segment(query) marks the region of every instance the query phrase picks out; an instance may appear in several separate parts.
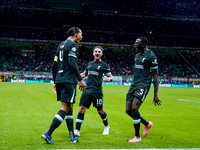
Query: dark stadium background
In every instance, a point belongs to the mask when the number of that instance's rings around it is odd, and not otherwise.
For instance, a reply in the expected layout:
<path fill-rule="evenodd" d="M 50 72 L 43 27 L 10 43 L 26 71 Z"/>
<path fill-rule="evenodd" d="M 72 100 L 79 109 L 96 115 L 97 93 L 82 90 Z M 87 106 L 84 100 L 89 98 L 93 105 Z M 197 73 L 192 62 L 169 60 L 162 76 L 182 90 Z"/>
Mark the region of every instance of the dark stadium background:
<path fill-rule="evenodd" d="M 0 0 L 0 71 L 1 81 L 9 81 L 13 79 L 17 80 L 26 78 L 32 80 L 42 79 L 49 80 L 53 77 L 51 75 L 53 58 L 58 45 L 61 41 L 65 40 L 64 32 L 72 26 L 77 26 L 81 28 L 83 32 L 83 38 L 79 50 L 80 54 L 79 65 L 80 72 L 84 70 L 88 62 L 92 60 L 91 50 L 95 45 L 102 45 L 105 49 L 103 60 L 108 63 L 114 76 L 122 76 L 124 81 L 130 80 L 134 71 L 133 63 L 135 52 L 133 45 L 136 38 L 140 36 L 146 36 L 149 40 L 149 49 L 153 50 L 158 58 L 160 83 L 175 83 L 200 84 L 200 1 L 196 0 L 116 0 L 24 0 Z"/>

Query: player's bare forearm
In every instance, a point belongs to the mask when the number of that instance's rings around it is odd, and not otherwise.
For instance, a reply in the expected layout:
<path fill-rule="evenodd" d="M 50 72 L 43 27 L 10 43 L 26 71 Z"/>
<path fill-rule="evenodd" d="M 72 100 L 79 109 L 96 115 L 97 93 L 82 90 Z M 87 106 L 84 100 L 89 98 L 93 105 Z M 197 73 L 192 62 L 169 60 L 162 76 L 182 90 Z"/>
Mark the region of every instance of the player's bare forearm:
<path fill-rule="evenodd" d="M 53 91 L 56 95 L 57 92 L 56 91 L 56 84 L 53 84 Z"/>
<path fill-rule="evenodd" d="M 104 80 L 104 82 L 112 82 L 113 80 L 113 79 L 112 75 L 108 75 Z"/>
<path fill-rule="evenodd" d="M 158 96 L 158 69 L 153 69 L 152 72 L 153 76 L 154 90 L 154 96 Z"/>
<path fill-rule="evenodd" d="M 79 75 L 83 78 L 85 78 L 87 75 L 87 73 L 85 72 L 83 72 Z"/>
<path fill-rule="evenodd" d="M 52 74 L 54 82 L 55 84 L 56 74 L 57 66 L 57 62 L 55 61 L 54 60 L 52 70 Z"/>
<path fill-rule="evenodd" d="M 155 75 L 154 78 L 153 83 L 154 81 L 154 96 L 158 96 L 158 75 Z"/>
<path fill-rule="evenodd" d="M 159 98 L 158 95 L 158 69 L 153 69 L 155 70 L 152 70 L 153 77 L 154 89 L 154 97 L 153 102 L 156 107 L 157 105 L 160 106 L 162 102 Z"/>
<path fill-rule="evenodd" d="M 110 76 L 109 79 L 110 77 L 110 82 L 114 81 L 113 80 L 113 76 L 111 74 Z"/>

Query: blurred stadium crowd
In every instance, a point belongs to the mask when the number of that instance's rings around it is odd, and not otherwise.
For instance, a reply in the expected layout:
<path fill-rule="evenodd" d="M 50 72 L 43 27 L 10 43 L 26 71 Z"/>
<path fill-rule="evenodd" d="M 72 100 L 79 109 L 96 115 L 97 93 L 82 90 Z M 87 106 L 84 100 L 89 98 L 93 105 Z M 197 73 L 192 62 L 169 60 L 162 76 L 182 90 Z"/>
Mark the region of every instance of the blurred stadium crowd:
<path fill-rule="evenodd" d="M 52 64 L 54 56 L 56 50 L 56 46 L 50 46 L 48 47 L 39 45 L 35 45 L 34 47 L 22 47 L 26 49 L 34 49 L 35 53 L 33 56 L 25 57 L 21 55 L 21 48 L 14 48 L 10 47 L 4 48 L 0 48 L 1 53 L 0 54 L 1 59 L 0 62 L 0 71 L 21 71 L 52 72 Z M 198 76 L 195 70 L 200 71 L 200 59 L 199 61 L 200 52 L 196 51 L 182 51 L 176 52 L 172 51 L 164 52 L 159 50 L 155 50 L 158 60 L 159 64 L 159 75 L 166 77 L 178 77 L 197 78 Z M 116 76 L 121 75 L 123 76 L 132 75 L 134 71 L 134 66 L 133 61 L 135 52 L 133 52 L 133 49 L 129 49 L 118 51 L 112 48 L 107 48 L 104 52 L 103 60 L 108 63 L 111 69 L 112 74 Z M 87 47 L 83 45 L 79 49 L 80 57 L 78 65 L 80 71 L 84 71 L 86 67 L 88 62 L 93 60 L 92 51 L 92 47 Z"/>
<path fill-rule="evenodd" d="M 159 50 L 153 49 L 157 55 L 159 64 L 159 76 L 165 76 L 194 77 L 198 77 L 200 70 L 200 52 L 197 50 L 189 51 L 186 47 L 200 48 L 200 1 L 176 0 L 161 0 L 158 2 L 155 0 L 148 1 L 144 0 L 120 0 L 116 1 L 120 6 L 115 11 L 106 11 L 104 10 L 92 11 L 84 5 L 88 0 L 79 0 L 81 6 L 76 9 L 58 6 L 54 7 L 46 0 L 2 0 L 0 3 L 0 40 L 5 41 L 9 43 L 9 40 L 22 39 L 51 40 L 61 41 L 65 40 L 64 32 L 71 26 L 79 26 L 83 32 L 83 38 L 82 42 L 99 43 L 124 44 L 134 44 L 135 39 L 140 36 L 146 36 L 149 40 L 149 45 L 171 47 L 185 47 L 185 50 L 164 51 L 165 49 Z M 51 72 L 53 57 L 57 48 L 57 45 L 47 43 L 43 45 L 24 46 L 23 44 L 19 47 L 4 47 L 0 45 L 0 71 L 32 71 Z M 135 52 L 132 47 L 120 47 L 118 51 L 111 47 L 106 47 L 103 59 L 110 65 L 113 75 L 130 75 L 134 72 L 133 63 Z M 79 69 L 83 71 L 88 62 L 92 60 L 91 46 L 82 44 L 80 47 L 80 52 Z M 21 49 L 32 49 L 35 51 L 34 56 L 26 57 L 21 55 Z"/>

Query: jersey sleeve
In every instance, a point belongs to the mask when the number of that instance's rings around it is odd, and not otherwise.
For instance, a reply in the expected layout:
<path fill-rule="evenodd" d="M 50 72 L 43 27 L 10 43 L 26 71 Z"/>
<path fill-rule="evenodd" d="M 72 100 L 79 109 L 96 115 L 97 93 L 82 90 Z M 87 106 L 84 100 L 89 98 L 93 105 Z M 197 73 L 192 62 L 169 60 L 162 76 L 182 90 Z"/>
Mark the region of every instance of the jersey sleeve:
<path fill-rule="evenodd" d="M 72 71 L 78 80 L 79 81 L 83 80 L 82 79 L 82 78 L 79 73 L 79 71 L 75 61 L 77 60 L 73 57 L 70 57 L 69 60 L 69 65 Z"/>
<path fill-rule="evenodd" d="M 89 62 L 85 70 L 83 71 L 88 74 L 89 66 L 90 66 L 90 62 Z"/>
<path fill-rule="evenodd" d="M 104 73 L 106 76 L 111 75 L 110 67 L 109 67 L 106 63 Z"/>
<path fill-rule="evenodd" d="M 58 48 L 54 57 L 54 62 L 58 62 Z"/>
<path fill-rule="evenodd" d="M 78 50 L 78 45 L 74 45 L 76 44 L 72 45 L 69 49 L 68 58 L 69 56 L 69 65 L 72 71 L 78 80 L 79 81 L 83 80 L 82 79 L 79 73 L 79 71 L 77 65 L 77 60 L 76 62 L 77 58 Z"/>
<path fill-rule="evenodd" d="M 88 73 L 88 69 L 87 67 L 84 71 L 87 75 Z"/>
<path fill-rule="evenodd" d="M 150 60 L 150 68 L 151 70 L 156 69 L 158 68 L 158 64 L 156 55 L 153 53 L 152 54 Z"/>
<path fill-rule="evenodd" d="M 75 45 L 75 44 L 71 46 L 69 50 L 68 56 L 73 56 L 71 57 L 77 58 L 78 46 L 79 45 Z"/>

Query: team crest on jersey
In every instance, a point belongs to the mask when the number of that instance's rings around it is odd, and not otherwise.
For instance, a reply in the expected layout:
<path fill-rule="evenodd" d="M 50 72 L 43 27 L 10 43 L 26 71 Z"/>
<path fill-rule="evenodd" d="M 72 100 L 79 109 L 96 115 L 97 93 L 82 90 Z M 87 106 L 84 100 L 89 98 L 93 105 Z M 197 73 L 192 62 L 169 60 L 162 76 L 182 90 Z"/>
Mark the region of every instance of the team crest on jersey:
<path fill-rule="evenodd" d="M 73 47 L 72 50 L 73 51 L 75 52 L 76 51 L 76 47 Z"/>
<path fill-rule="evenodd" d="M 154 64 L 158 64 L 157 61 L 157 59 L 153 59 L 155 60 L 151 63 Z"/>

